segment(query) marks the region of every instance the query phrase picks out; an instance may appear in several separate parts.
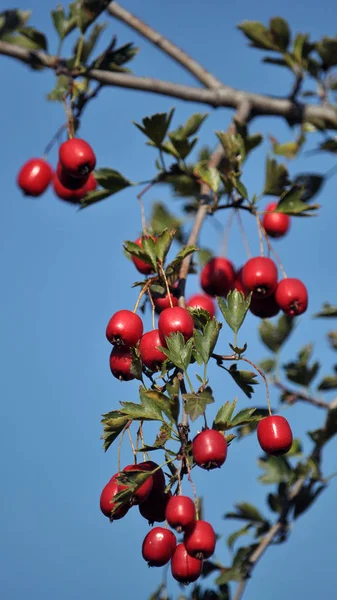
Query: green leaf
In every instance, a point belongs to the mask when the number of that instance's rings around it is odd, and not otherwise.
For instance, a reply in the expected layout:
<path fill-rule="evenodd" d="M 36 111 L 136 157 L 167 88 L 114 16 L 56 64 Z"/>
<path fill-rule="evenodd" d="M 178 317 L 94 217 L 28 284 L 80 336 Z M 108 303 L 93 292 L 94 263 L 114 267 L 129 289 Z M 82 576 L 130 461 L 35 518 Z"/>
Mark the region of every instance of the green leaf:
<path fill-rule="evenodd" d="M 193 344 L 193 339 L 189 339 L 185 344 L 184 336 L 179 332 L 176 332 L 165 338 L 166 340 L 167 347 L 159 347 L 159 348 L 175 366 L 185 371 L 188 367 L 191 361 Z"/>
<path fill-rule="evenodd" d="M 27 47 L 32 47 L 36 49 L 41 49 L 47 52 L 48 48 L 48 44 L 46 36 L 41 32 L 30 26 L 24 26 L 26 27 L 21 27 L 18 31 L 21 35 L 27 38 Z"/>
<path fill-rule="evenodd" d="M 314 490 L 312 482 L 308 484 L 303 486 L 296 497 L 295 501 L 294 512 L 294 517 L 295 519 L 302 514 L 311 506 L 318 496 L 326 487 L 325 485 L 320 485 Z"/>
<path fill-rule="evenodd" d="M 194 340 L 196 349 L 200 356 L 204 364 L 207 364 L 214 349 L 218 338 L 221 327 L 221 323 L 219 323 L 215 318 L 211 318 L 207 323 L 204 328 L 203 333 L 195 329 L 194 336 Z"/>
<path fill-rule="evenodd" d="M 288 47 L 290 40 L 290 31 L 288 23 L 280 17 L 275 17 L 270 20 L 270 30 L 274 41 L 281 50 L 286 51 Z"/>
<path fill-rule="evenodd" d="M 150 401 L 168 417 L 171 422 L 176 422 L 179 414 L 179 400 L 178 405 L 176 396 L 171 398 L 160 392 L 155 390 L 145 390 L 142 386 L 140 389 L 140 397 L 142 402 L 148 400 Z"/>
<path fill-rule="evenodd" d="M 58 5 L 55 10 L 51 10 L 51 15 L 54 26 L 61 40 L 65 37 L 67 29 L 68 24 L 68 20 L 65 13 L 64 9 L 62 5 Z"/>
<path fill-rule="evenodd" d="M 150 226 L 152 231 L 154 235 L 158 235 L 164 229 L 175 230 L 175 239 L 179 242 L 183 242 L 182 220 L 177 218 L 173 213 L 170 213 L 167 207 L 164 203 L 159 202 L 155 202 L 152 206 L 152 210 L 150 220 Z"/>
<path fill-rule="evenodd" d="M 283 366 L 287 378 L 291 381 L 298 384 L 303 386 L 308 387 L 317 374 L 320 367 L 320 363 L 316 362 L 310 367 L 308 363 L 312 353 L 312 345 L 308 345 L 299 352 L 298 361 L 291 361 Z"/>
<path fill-rule="evenodd" d="M 199 417 L 204 414 L 207 405 L 214 402 L 212 391 L 210 387 L 206 387 L 202 392 L 194 394 L 193 393 L 181 394 L 184 402 L 185 411 L 193 422 Z"/>
<path fill-rule="evenodd" d="M 99 69 L 114 72 L 114 71 L 123 73 L 131 71 L 123 66 L 132 60 L 138 52 L 139 48 L 135 47 L 133 43 L 128 43 L 116 49 L 114 45 L 106 50 L 94 60 L 90 66 L 91 69 Z"/>
<path fill-rule="evenodd" d="M 328 340 L 332 348 L 332 349 L 337 350 L 337 330 L 333 331 L 331 331 L 327 333 Z"/>
<path fill-rule="evenodd" d="M 217 297 L 217 302 L 226 322 L 233 331 L 236 336 L 244 320 L 250 305 L 251 297 L 250 293 L 246 299 L 244 294 L 235 289 L 229 292 L 226 299 Z"/>
<path fill-rule="evenodd" d="M 248 192 L 244 184 L 238 179 L 234 179 L 234 184 L 236 189 L 242 197 L 242 198 L 247 199 L 248 199 Z"/>
<path fill-rule="evenodd" d="M 142 241 L 142 247 L 145 254 L 148 258 L 149 263 L 153 268 L 155 271 L 157 268 L 157 263 L 156 244 L 155 240 L 151 237 L 145 236 L 143 236 Z"/>
<path fill-rule="evenodd" d="M 225 158 L 227 165 L 227 170 L 232 170 L 236 173 L 238 171 L 240 166 L 244 161 L 246 157 L 246 152 L 245 143 L 243 137 L 239 133 L 235 134 L 227 132 L 220 131 L 216 131 L 215 133 L 224 149 L 225 153 Z"/>
<path fill-rule="evenodd" d="M 254 391 L 253 385 L 256 385 L 258 383 L 255 379 L 257 377 L 255 373 L 248 371 L 239 371 L 236 364 L 232 364 L 228 370 L 229 373 L 232 377 L 236 383 L 242 390 L 248 398 L 252 398 L 251 397 L 255 390 Z"/>
<path fill-rule="evenodd" d="M 279 196 L 283 193 L 285 189 L 290 183 L 288 171 L 285 165 L 277 163 L 276 159 L 268 157 L 267 156 L 266 165 L 265 184 L 263 193 L 266 195 Z"/>
<path fill-rule="evenodd" d="M 232 533 L 227 539 L 227 544 L 230 550 L 233 550 L 233 547 L 238 538 L 249 533 L 250 528 L 251 530 L 252 524 L 250 523 L 238 530 Z"/>
<path fill-rule="evenodd" d="M 230 428 L 248 424 L 252 422 L 256 422 L 260 421 L 262 417 L 260 415 L 256 415 L 254 414 L 256 410 L 255 408 L 252 408 L 248 409 L 244 409 L 238 412 L 233 419 L 230 424 Z"/>
<path fill-rule="evenodd" d="M 254 414 L 253 419 L 241 425 L 236 429 L 236 433 L 239 439 L 251 434 L 256 431 L 259 420 L 269 415 L 268 409 L 264 408 L 256 408 Z"/>
<path fill-rule="evenodd" d="M 80 206 L 81 209 L 85 208 L 89 206 L 105 199 L 112 195 L 113 192 L 109 192 L 111 191 L 104 189 L 102 190 L 97 190 L 89 192 L 81 201 Z"/>
<path fill-rule="evenodd" d="M 103 429 L 103 433 L 101 439 L 105 440 L 104 441 L 103 446 L 106 452 L 110 446 L 113 442 L 119 435 L 129 421 L 129 417 L 125 416 L 119 411 L 111 411 L 111 412 L 104 414 L 102 419 Z"/>
<path fill-rule="evenodd" d="M 179 158 L 183 160 L 190 154 L 194 147 L 197 142 L 197 137 L 190 140 L 184 137 L 183 138 L 173 133 L 169 133 L 170 142 L 165 143 L 166 152 L 170 148 L 170 153 L 174 156 L 179 159 Z"/>
<path fill-rule="evenodd" d="M 276 366 L 276 360 L 271 358 L 267 358 L 260 362 L 259 365 L 262 370 L 265 373 L 270 373 L 275 370 Z"/>
<path fill-rule="evenodd" d="M 251 42 L 251 46 L 259 49 L 270 50 L 278 50 L 282 49 L 277 42 L 277 40 L 274 41 L 273 37 L 269 30 L 261 23 L 256 21 L 245 21 L 238 26 L 238 27 Z"/>
<path fill-rule="evenodd" d="M 212 428 L 222 431 L 226 431 L 230 427 L 231 419 L 237 403 L 237 399 L 236 397 L 232 403 L 228 401 L 219 409 L 213 422 Z"/>
<path fill-rule="evenodd" d="M 168 253 L 170 249 L 173 239 L 174 239 L 175 231 L 169 231 L 168 229 L 164 229 L 157 237 L 155 244 L 155 251 L 157 259 L 163 264 Z"/>
<path fill-rule="evenodd" d="M 207 184 L 210 189 L 216 194 L 218 190 L 221 182 L 220 176 L 218 170 L 214 167 L 208 166 L 208 161 L 201 161 L 194 166 L 194 175 L 202 181 Z"/>
<path fill-rule="evenodd" d="M 294 437 L 292 445 L 290 449 L 287 453 L 287 458 L 301 456 L 303 452 L 301 442 L 299 439 L 295 438 Z"/>
<path fill-rule="evenodd" d="M 215 580 L 215 584 L 219 586 L 223 586 L 229 582 L 232 581 L 240 582 L 241 581 L 243 577 L 239 569 L 233 568 L 224 568 L 224 566 L 221 570 L 221 575 Z"/>
<path fill-rule="evenodd" d="M 266 472 L 258 478 L 261 483 L 270 484 L 283 482 L 286 482 L 290 479 L 292 471 L 286 458 L 282 457 L 278 457 L 270 455 L 262 458 L 257 461 L 260 468 Z"/>
<path fill-rule="evenodd" d="M 165 137 L 170 126 L 171 120 L 173 116 L 174 110 L 173 108 L 169 113 L 158 113 L 150 117 L 145 117 L 142 121 L 142 125 L 134 123 L 156 146 L 156 147 L 160 147 Z"/>
<path fill-rule="evenodd" d="M 62 101 L 65 95 L 68 93 L 69 89 L 69 77 L 65 76 L 66 75 L 62 75 L 57 77 L 55 85 L 52 91 L 47 95 L 47 99 L 51 101 Z"/>
<path fill-rule="evenodd" d="M 320 312 L 317 313 L 313 316 L 316 318 L 320 317 L 329 318 L 333 318 L 337 317 L 337 305 L 331 305 L 331 304 L 327 302 L 325 303 L 324 303 L 322 308 Z"/>
<path fill-rule="evenodd" d="M 97 43 L 102 31 L 106 28 L 106 24 L 95 24 L 90 33 L 87 39 L 83 40 L 82 50 L 80 56 L 80 63 L 85 64 L 88 60 Z M 74 47 L 73 52 L 74 56 L 78 56 L 77 55 L 78 46 L 80 42 L 80 37 L 76 43 Z"/>
<path fill-rule="evenodd" d="M 6 10 L 0 13 L 0 39 L 3 39 L 6 34 L 12 33 L 16 31 L 21 27 L 25 26 L 31 15 L 31 10 L 24 11 L 16 9 Z"/>
<path fill-rule="evenodd" d="M 337 376 L 335 375 L 331 375 L 333 376 L 328 376 L 324 377 L 318 386 L 317 390 L 327 390 L 336 389 L 337 387 Z"/>
<path fill-rule="evenodd" d="M 309 202 L 321 189 L 323 185 L 325 180 L 324 176 L 318 174 L 310 173 L 305 174 L 298 174 L 293 180 L 293 185 L 298 186 L 301 190 L 300 200 L 303 202 Z"/>
<path fill-rule="evenodd" d="M 183 247 L 172 261 L 167 265 L 166 270 L 166 274 L 168 275 L 172 275 L 178 272 L 182 263 L 184 259 L 185 258 L 190 255 L 197 251 L 199 249 L 194 245 L 186 245 L 188 246 L 183 246 Z"/>
<path fill-rule="evenodd" d="M 275 209 L 276 212 L 280 212 L 288 215 L 295 216 L 312 216 L 308 211 L 316 210 L 320 206 L 315 204 L 311 204 L 309 205 L 301 201 L 301 197 L 303 193 L 303 189 L 299 188 L 295 185 L 290 188 L 289 190 L 283 193 L 280 200 Z"/>
<path fill-rule="evenodd" d="M 277 323 L 273 324 L 269 321 L 263 320 L 259 327 L 259 331 L 262 342 L 273 352 L 277 352 L 282 346 L 289 336 L 292 331 L 294 326 L 294 322 L 293 318 L 286 315 L 282 315 L 277 321 Z"/>
<path fill-rule="evenodd" d="M 94 173 L 97 183 L 107 190 L 112 194 L 116 193 L 127 187 L 133 185 L 129 180 L 125 178 L 122 174 L 115 170 L 108 168 L 103 168 L 97 169 Z"/>
<path fill-rule="evenodd" d="M 230 512 L 225 514 L 223 518 L 230 519 L 247 520 L 253 522 L 261 523 L 265 523 L 266 519 L 262 515 L 256 507 L 248 503 L 245 502 L 241 503 L 237 503 L 235 506 L 236 512 Z"/>
<path fill-rule="evenodd" d="M 316 49 L 323 62 L 325 67 L 331 67 L 337 65 L 337 37 L 333 38 L 326 36 L 324 36 L 320 42 L 316 43 Z"/>
<path fill-rule="evenodd" d="M 130 418 L 136 420 L 156 420 L 163 421 L 161 409 L 156 402 L 151 398 L 145 397 L 142 398 L 142 403 L 138 404 L 130 402 L 121 402 L 122 409 L 119 411 L 126 415 Z"/>
<path fill-rule="evenodd" d="M 184 137 L 189 137 L 196 134 L 204 121 L 207 117 L 209 113 L 200 114 L 202 113 L 195 113 L 189 118 L 185 124 L 181 129 L 181 136 Z"/>

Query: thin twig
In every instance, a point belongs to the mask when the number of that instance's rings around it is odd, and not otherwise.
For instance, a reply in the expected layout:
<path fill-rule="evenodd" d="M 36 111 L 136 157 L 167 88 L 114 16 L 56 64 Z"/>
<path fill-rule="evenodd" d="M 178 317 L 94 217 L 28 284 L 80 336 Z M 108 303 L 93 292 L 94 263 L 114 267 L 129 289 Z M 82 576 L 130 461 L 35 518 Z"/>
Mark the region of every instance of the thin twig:
<path fill-rule="evenodd" d="M 260 219 L 257 212 L 255 214 L 257 225 L 259 239 L 260 255 L 262 258 L 264 255 L 264 251 L 263 238 L 262 227 Z"/>
<path fill-rule="evenodd" d="M 222 251 L 222 256 L 225 257 L 227 252 L 228 241 L 230 232 L 235 214 L 235 209 L 233 209 L 230 214 L 227 221 L 223 236 Z"/>
<path fill-rule="evenodd" d="M 331 405 L 327 402 L 319 399 L 312 396 L 307 395 L 303 392 L 300 392 L 293 390 L 288 389 L 281 381 L 273 379 L 271 383 L 286 394 L 285 402 L 289 404 L 293 404 L 297 401 L 301 401 L 312 405 L 320 408 L 329 409 Z"/>
<path fill-rule="evenodd" d="M 248 241 L 248 240 L 244 227 L 241 215 L 239 209 L 236 209 L 236 214 L 239 227 L 243 241 L 247 254 L 248 258 L 252 258 L 252 255 Z"/>

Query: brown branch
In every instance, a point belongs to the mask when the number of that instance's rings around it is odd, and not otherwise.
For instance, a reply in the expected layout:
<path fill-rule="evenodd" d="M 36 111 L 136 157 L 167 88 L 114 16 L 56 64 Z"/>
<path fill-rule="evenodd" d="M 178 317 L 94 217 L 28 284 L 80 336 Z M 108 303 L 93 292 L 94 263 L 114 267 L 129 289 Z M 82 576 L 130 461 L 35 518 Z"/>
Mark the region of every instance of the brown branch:
<path fill-rule="evenodd" d="M 226 85 L 216 89 L 207 89 L 174 83 L 157 79 L 95 69 L 85 71 L 71 72 L 67 70 L 65 61 L 55 56 L 49 55 L 42 51 L 33 51 L 0 40 L 0 54 L 17 59 L 29 65 L 36 66 L 42 66 L 53 69 L 59 73 L 64 73 L 74 77 L 82 76 L 106 85 L 149 92 L 157 94 L 176 98 L 182 100 L 204 104 L 215 107 L 224 107 L 236 109 L 244 103 L 249 103 L 251 107 L 251 116 L 280 116 L 292 124 L 304 122 L 315 122 L 319 120 L 325 128 L 337 129 L 337 112 L 333 107 L 307 104 L 294 103 L 287 99 L 256 94 L 238 90 Z"/>
<path fill-rule="evenodd" d="M 114 1 L 110 3 L 107 10 L 112 16 L 123 22 L 156 46 L 179 64 L 197 79 L 201 83 L 208 88 L 217 88 L 222 86 L 222 82 L 209 72 L 196 61 L 164 36 Z"/>
<path fill-rule="evenodd" d="M 289 404 L 293 404 L 297 401 L 305 402 L 312 405 L 320 408 L 329 409 L 331 405 L 327 401 L 321 400 L 312 396 L 307 395 L 303 392 L 300 392 L 293 390 L 288 389 L 281 381 L 276 380 L 272 380 L 272 384 L 279 389 L 285 393 L 290 397 L 285 399 L 285 402 Z"/>

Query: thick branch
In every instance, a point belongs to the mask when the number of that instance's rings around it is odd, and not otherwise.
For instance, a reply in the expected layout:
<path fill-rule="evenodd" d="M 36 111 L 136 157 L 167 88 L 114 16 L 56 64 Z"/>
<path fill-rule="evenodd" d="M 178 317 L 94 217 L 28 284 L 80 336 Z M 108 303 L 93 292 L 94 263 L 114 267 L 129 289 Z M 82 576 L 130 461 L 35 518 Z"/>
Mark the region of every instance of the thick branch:
<path fill-rule="evenodd" d="M 0 54 L 15 58 L 33 66 L 38 65 L 53 69 L 59 73 L 64 73 L 74 77 L 84 76 L 105 85 L 150 92 L 187 101 L 209 105 L 215 107 L 225 107 L 237 109 L 244 103 L 250 103 L 252 116 L 281 116 L 291 124 L 300 123 L 304 121 L 313 122 L 320 121 L 325 128 L 337 129 L 337 112 L 333 107 L 305 104 L 297 104 L 286 99 L 261 95 L 238 90 L 225 85 L 216 89 L 206 89 L 174 83 L 157 79 L 107 71 L 96 69 L 90 70 L 85 73 L 78 72 L 72 73 L 67 70 L 65 61 L 41 51 L 32 51 L 0 40 Z"/>
<path fill-rule="evenodd" d="M 210 73 L 195 60 L 158 32 L 114 1 L 109 4 L 107 11 L 114 17 L 123 22 L 152 43 L 178 63 L 206 87 L 211 88 L 216 88 L 222 86 L 222 82 Z"/>

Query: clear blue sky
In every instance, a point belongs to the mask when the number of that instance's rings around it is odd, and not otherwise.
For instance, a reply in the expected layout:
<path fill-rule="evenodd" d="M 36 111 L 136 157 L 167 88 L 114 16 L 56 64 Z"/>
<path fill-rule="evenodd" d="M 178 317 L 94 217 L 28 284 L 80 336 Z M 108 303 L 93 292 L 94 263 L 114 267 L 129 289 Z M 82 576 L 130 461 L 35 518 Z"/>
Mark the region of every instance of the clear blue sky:
<path fill-rule="evenodd" d="M 105 455 L 102 449 L 100 415 L 117 407 L 119 400 L 137 400 L 137 383 L 121 384 L 110 375 L 108 360 L 110 347 L 105 338 L 106 322 L 118 308 L 132 308 L 137 294 L 130 287 L 136 276 L 133 267 L 122 254 L 122 240 L 136 238 L 141 228 L 135 190 L 129 190 L 81 213 L 56 199 L 50 191 L 39 200 L 23 198 L 15 184 L 16 175 L 21 163 L 40 153 L 64 119 L 61 106 L 44 100 L 53 83 L 53 73 L 31 73 L 25 66 L 0 57 L 1 101 L 1 174 L 0 265 L 2 281 L 2 309 L 0 315 L 2 374 L 1 378 L 0 441 L 2 488 L 0 502 L 0 587 L 3 600 L 34 599 L 90 600 L 100 597 L 145 600 L 161 580 L 161 569 L 149 570 L 141 557 L 141 542 L 149 527 L 134 508 L 124 520 L 110 525 L 98 510 L 101 489 L 117 468 L 116 447 Z M 247 90 L 286 95 L 291 83 L 286 72 L 260 64 L 261 53 L 248 49 L 244 37 L 234 26 L 245 19 L 266 21 L 277 14 L 290 20 L 295 31 L 309 31 L 314 39 L 324 34 L 335 35 L 335 2 L 309 0 L 303 8 L 287 0 L 231 3 L 214 0 L 210 2 L 165 2 L 127 0 L 124 5 L 167 35 L 226 82 Z M 335 480 L 310 512 L 298 521 L 288 544 L 270 549 L 255 571 L 246 593 L 245 599 L 332 598 L 335 589 L 336 485 Z M 335 261 L 332 243 L 336 225 L 336 179 L 331 180 L 319 196 L 322 208 L 318 219 L 295 220 L 289 237 L 276 243 L 289 275 L 302 277 L 310 292 L 310 308 L 288 344 L 283 359 L 288 360 L 305 343 L 313 341 L 325 375 L 333 360 L 323 336 L 330 324 L 314 322 L 310 315 L 319 309 L 323 300 L 336 300 Z M 99 165 L 117 169 L 135 181 L 147 179 L 153 175 L 153 151 L 145 146 L 143 135 L 131 124 L 147 115 L 176 106 L 176 125 L 202 107 L 128 91 L 107 88 L 85 113 L 80 134 L 95 146 Z M 224 563 L 230 559 L 224 539 L 236 526 L 221 519 L 235 501 L 250 501 L 269 513 L 263 502 L 266 489 L 256 484 L 259 449 L 254 436 L 232 446 L 226 463 L 220 472 L 195 473 L 198 494 L 205 495 L 205 516 L 223 536 L 217 547 L 217 555 Z M 134 39 L 142 48 L 133 65 L 137 74 L 150 75 L 180 82 L 193 83 L 188 75 L 125 27 L 108 19 L 108 36 L 116 32 L 121 44 Z M 21 0 L 21 9 L 33 8 L 32 24 L 50 34 L 50 50 L 56 50 L 56 39 L 48 18 L 53 1 Z M 321 423 L 324 416 L 315 409 L 298 406 L 285 412 L 297 436 Z M 244 180 L 251 194 L 260 190 L 264 179 L 263 150 L 248 162 Z M 249 357 L 258 360 L 268 354 L 256 338 L 257 319 L 249 315 L 239 340 L 249 342 Z M 309 170 L 323 172 L 335 163 L 330 156 L 303 157 L 289 167 L 292 173 Z M 202 128 L 202 142 L 214 145 L 213 130 L 227 128 L 231 111 L 217 110 Z M 281 122 L 260 119 L 253 123 L 253 130 L 272 133 L 282 141 L 291 139 L 292 132 Z M 218 404 L 233 399 L 237 392 L 226 377 L 214 370 L 214 388 Z M 229 255 L 238 266 L 245 260 L 237 230 L 230 238 Z M 168 200 L 173 208 L 180 206 L 163 187 L 146 196 L 146 209 L 152 200 Z M 326 452 L 326 474 L 337 469 L 333 442 Z M 202 235 L 202 242 L 217 249 L 214 231 L 208 224 Z M 259 248 L 253 223 L 248 234 L 256 254 Z M 225 351 L 231 338 L 225 328 L 218 346 Z M 264 391 L 260 385 L 252 401 L 264 405 Z M 169 594 L 177 594 L 178 588 L 169 577 Z M 189 292 L 197 291 L 198 283 L 195 277 L 189 284 Z M 252 404 L 241 394 L 238 399 L 242 407 Z M 123 461 L 132 461 L 125 443 Z"/>

